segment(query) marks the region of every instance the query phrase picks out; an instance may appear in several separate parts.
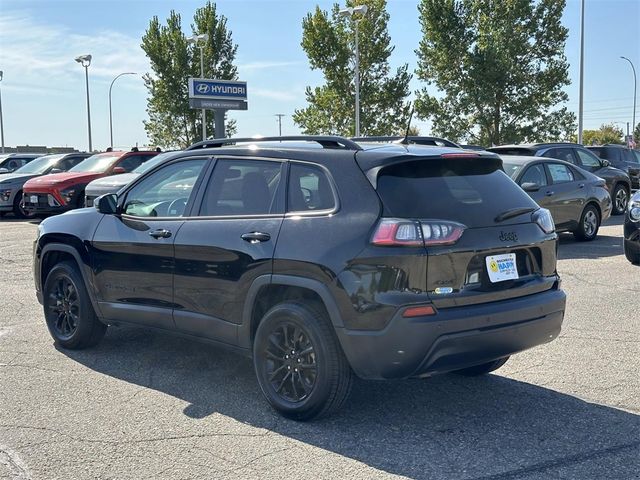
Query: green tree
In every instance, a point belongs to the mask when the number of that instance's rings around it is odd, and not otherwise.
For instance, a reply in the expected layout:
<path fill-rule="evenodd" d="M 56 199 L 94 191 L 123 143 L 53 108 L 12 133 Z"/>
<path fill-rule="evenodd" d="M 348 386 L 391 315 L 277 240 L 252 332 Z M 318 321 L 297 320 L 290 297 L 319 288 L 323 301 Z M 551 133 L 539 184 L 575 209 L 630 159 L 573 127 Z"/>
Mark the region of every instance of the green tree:
<path fill-rule="evenodd" d="M 201 111 L 189 108 L 187 77 L 200 77 L 200 48 L 188 43 L 185 35 L 182 31 L 181 16 L 176 11 L 171 11 L 166 24 L 162 26 L 156 15 L 151 20 L 149 26 L 142 39 L 142 47 L 150 60 L 152 72 L 145 74 L 143 78 L 149 93 L 147 108 L 149 119 L 144 124 L 151 143 L 166 148 L 184 148 L 201 139 Z M 205 33 L 209 36 L 204 49 L 204 77 L 228 80 L 237 80 L 237 69 L 233 64 L 237 49 L 227 28 L 227 18 L 216 13 L 216 5 L 208 1 L 205 6 L 196 10 L 191 28 L 192 34 L 201 34 Z M 214 131 L 213 112 L 207 112 L 207 133 Z M 236 130 L 235 121 L 226 122 L 226 133 L 231 136 Z"/>
<path fill-rule="evenodd" d="M 623 130 L 618 127 L 614 124 L 602 124 L 598 130 L 583 130 L 583 145 L 601 145 L 609 143 L 618 144 L 623 144 Z"/>
<path fill-rule="evenodd" d="M 418 6 L 422 31 L 422 39 L 416 52 L 418 56 L 417 77 L 429 85 L 434 85 L 441 93 L 431 96 L 425 87 L 419 91 L 416 109 L 421 118 L 432 120 L 434 133 L 456 140 L 464 140 L 485 145 L 534 141 L 564 140 L 575 131 L 575 115 L 559 105 L 569 98 L 562 88 L 569 84 L 568 65 L 564 52 L 568 31 L 560 22 L 565 4 L 563 0 L 422 0 Z"/>
<path fill-rule="evenodd" d="M 638 147 L 635 147 L 640 149 L 640 123 L 638 123 L 633 131 L 634 140 L 635 140 L 637 146 Z"/>
<path fill-rule="evenodd" d="M 318 7 L 304 18 L 302 47 L 307 55 L 312 69 L 322 70 L 326 84 L 315 88 L 306 87 L 307 108 L 294 111 L 293 120 L 306 134 L 337 134 L 351 136 L 355 131 L 355 106 L 354 65 L 355 33 L 352 21 L 359 21 L 360 99 L 361 111 L 360 115 L 361 135 L 391 135 L 406 129 L 409 113 L 409 105 L 405 100 L 409 93 L 409 83 L 411 75 L 406 64 L 398 68 L 394 75 L 390 75 L 389 58 L 394 49 L 387 28 L 389 16 L 386 10 L 386 0 L 347 0 L 347 6 L 367 5 L 369 11 L 363 16 L 353 20 L 340 16 L 338 4 L 334 4 L 330 12 L 323 11 Z"/>

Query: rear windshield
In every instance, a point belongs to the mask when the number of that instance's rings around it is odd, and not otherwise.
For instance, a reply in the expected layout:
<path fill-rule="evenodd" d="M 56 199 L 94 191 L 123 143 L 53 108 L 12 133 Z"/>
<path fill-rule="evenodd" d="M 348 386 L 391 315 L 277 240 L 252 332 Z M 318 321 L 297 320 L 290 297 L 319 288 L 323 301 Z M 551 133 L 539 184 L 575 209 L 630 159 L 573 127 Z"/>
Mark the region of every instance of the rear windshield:
<path fill-rule="evenodd" d="M 500 169 L 498 163 L 487 159 L 458 159 L 429 159 L 401 163 L 386 167 L 379 173 L 377 181 L 377 190 L 385 208 L 385 215 L 404 218 L 451 220 L 462 223 L 468 227 L 494 225 L 494 217 L 507 210 L 522 207 L 537 207 L 534 201 Z"/>

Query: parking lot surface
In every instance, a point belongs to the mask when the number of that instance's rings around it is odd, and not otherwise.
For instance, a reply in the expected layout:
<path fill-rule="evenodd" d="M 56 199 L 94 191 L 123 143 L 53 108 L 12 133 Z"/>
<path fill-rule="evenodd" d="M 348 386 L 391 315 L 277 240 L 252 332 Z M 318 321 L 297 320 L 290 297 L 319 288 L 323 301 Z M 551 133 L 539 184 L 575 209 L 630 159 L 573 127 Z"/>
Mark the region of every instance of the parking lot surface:
<path fill-rule="evenodd" d="M 623 259 L 621 217 L 613 217 L 601 229 L 596 242 L 576 243 L 571 235 L 561 235 L 559 270 L 569 299 L 562 333 L 556 341 L 515 356 L 494 374 L 476 379 L 449 375 L 428 379 L 385 382 L 357 382 L 347 406 L 333 417 L 306 424 L 285 420 L 273 412 L 262 397 L 249 360 L 200 343 L 140 329 L 111 327 L 99 347 L 82 351 L 57 351 L 45 327 L 41 307 L 35 298 L 31 269 L 31 251 L 37 223 L 0 219 L 0 469 L 0 479 L 257 478 L 319 478 L 522 479 L 546 478 L 613 479 L 640 478 L 640 270 Z"/>

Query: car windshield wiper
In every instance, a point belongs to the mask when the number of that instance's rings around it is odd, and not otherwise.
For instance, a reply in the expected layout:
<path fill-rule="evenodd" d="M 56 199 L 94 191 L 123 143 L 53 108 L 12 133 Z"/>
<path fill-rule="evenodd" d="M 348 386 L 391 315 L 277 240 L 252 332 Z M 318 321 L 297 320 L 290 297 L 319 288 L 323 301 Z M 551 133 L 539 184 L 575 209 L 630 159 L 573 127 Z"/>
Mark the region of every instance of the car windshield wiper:
<path fill-rule="evenodd" d="M 495 217 L 494 222 L 498 223 L 503 221 L 523 214 L 532 212 L 537 209 L 534 207 L 522 207 L 510 209 L 502 213 Z"/>

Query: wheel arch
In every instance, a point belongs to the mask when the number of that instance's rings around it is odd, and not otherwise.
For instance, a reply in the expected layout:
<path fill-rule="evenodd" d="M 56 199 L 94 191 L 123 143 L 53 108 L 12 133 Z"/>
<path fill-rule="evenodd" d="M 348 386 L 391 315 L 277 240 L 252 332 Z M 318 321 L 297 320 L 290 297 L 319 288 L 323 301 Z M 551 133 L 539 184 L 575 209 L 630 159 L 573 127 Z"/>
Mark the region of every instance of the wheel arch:
<path fill-rule="evenodd" d="M 95 311 L 99 312 L 97 301 L 94 294 L 93 284 L 87 257 L 83 258 L 77 247 L 77 243 L 83 244 L 77 237 L 69 236 L 64 239 L 65 243 L 60 243 L 58 238 L 42 245 L 40 252 L 35 252 L 39 257 L 38 269 L 34 272 L 40 287 L 40 291 L 42 291 L 48 274 L 55 265 L 66 260 L 72 260 L 77 266 Z"/>
<path fill-rule="evenodd" d="M 264 313 L 273 306 L 287 300 L 300 299 L 314 302 L 324 309 L 334 328 L 343 328 L 344 325 L 336 303 L 327 287 L 319 281 L 303 277 L 288 275 L 262 275 L 254 280 L 248 291 L 243 310 L 242 323 L 238 331 L 238 343 L 240 347 L 250 349 L 253 342 L 253 336 Z"/>

